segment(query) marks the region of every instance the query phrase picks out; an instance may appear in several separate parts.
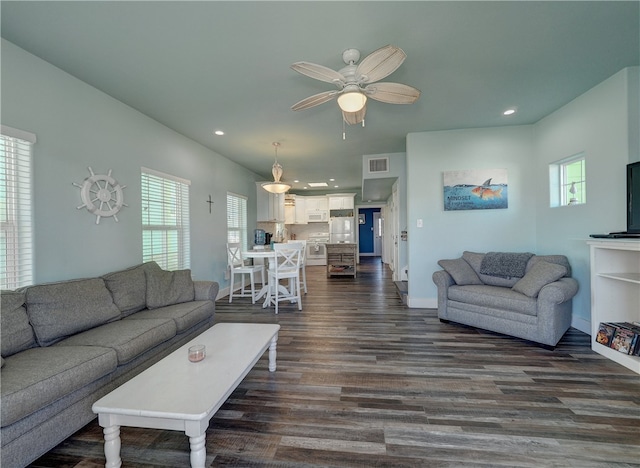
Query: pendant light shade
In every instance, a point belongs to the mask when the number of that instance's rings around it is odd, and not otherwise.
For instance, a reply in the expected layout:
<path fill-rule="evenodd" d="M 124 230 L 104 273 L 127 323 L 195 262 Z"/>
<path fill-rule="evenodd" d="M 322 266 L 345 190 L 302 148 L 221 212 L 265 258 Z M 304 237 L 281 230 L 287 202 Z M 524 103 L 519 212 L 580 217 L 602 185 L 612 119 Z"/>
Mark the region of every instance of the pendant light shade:
<path fill-rule="evenodd" d="M 283 169 L 281 165 L 277 162 L 277 150 L 280 145 L 280 142 L 274 142 L 273 145 L 275 149 L 275 161 L 272 167 L 272 173 L 274 180 L 273 182 L 266 182 L 261 185 L 267 191 L 271 193 L 279 194 L 287 192 L 291 187 L 291 186 L 287 184 L 280 181 L 283 173 Z"/>

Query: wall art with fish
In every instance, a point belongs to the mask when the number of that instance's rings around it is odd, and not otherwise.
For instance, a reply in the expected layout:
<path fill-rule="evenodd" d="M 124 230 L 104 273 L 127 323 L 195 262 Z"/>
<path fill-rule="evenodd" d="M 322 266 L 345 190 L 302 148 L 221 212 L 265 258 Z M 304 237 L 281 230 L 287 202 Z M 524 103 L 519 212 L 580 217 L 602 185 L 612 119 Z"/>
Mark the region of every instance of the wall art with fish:
<path fill-rule="evenodd" d="M 508 194 L 507 169 L 479 169 L 477 170 L 470 170 L 448 171 L 443 173 L 444 201 L 444 211 L 488 209 L 508 209 Z"/>

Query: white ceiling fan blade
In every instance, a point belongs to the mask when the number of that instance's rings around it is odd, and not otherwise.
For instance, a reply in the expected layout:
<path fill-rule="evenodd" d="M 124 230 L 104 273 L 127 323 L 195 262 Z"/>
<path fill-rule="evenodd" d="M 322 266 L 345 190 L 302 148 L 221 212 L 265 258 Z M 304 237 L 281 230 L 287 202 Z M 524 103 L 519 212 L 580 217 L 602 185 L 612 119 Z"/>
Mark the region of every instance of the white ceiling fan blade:
<path fill-rule="evenodd" d="M 413 87 L 403 84 L 397 83 L 385 82 L 383 83 L 377 83 L 367 86 L 364 90 L 367 96 L 375 100 L 386 103 L 397 104 L 411 104 L 417 101 L 421 94 L 419 90 Z"/>
<path fill-rule="evenodd" d="M 357 66 L 356 72 L 356 76 L 361 78 L 361 83 L 370 83 L 375 82 L 386 77 L 392 73 L 404 62 L 406 55 L 403 50 L 395 46 L 388 45 L 373 52 L 363 59 L 361 63 Z"/>
<path fill-rule="evenodd" d="M 340 92 L 335 90 L 331 91 L 327 91 L 313 95 L 302 100 L 293 105 L 291 109 L 295 111 L 307 109 L 324 103 L 330 101 Z"/>
<path fill-rule="evenodd" d="M 352 125 L 361 123 L 364 119 L 366 112 L 366 104 L 361 110 L 354 112 L 342 112 L 344 121 L 348 124 Z"/>
<path fill-rule="evenodd" d="M 301 61 L 303 62 L 297 62 L 291 65 L 292 69 L 304 75 L 324 82 L 333 83 L 337 85 L 341 88 L 346 80 L 344 76 L 340 73 L 327 67 L 317 64 Z"/>

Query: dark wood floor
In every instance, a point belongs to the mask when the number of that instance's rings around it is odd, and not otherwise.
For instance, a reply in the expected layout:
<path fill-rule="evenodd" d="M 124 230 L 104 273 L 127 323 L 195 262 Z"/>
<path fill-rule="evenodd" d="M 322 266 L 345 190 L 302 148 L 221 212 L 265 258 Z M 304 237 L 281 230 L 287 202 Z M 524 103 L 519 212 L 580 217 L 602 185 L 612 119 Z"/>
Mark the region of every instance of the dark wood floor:
<path fill-rule="evenodd" d="M 590 351 L 589 336 L 571 328 L 553 352 L 521 340 L 458 325 L 440 323 L 435 310 L 405 308 L 398 297 L 389 272 L 376 258 L 363 258 L 356 278 L 325 278 L 324 267 L 308 267 L 309 292 L 303 299 L 303 312 L 290 304 L 282 305 L 278 316 L 243 298 L 217 302 L 217 322 L 281 323 L 276 373 L 270 373 L 264 356 L 213 418 L 207 433 L 207 466 L 270 467 L 443 467 L 491 466 L 522 467 L 585 467 L 640 466 L 640 376 Z M 189 465 L 189 444 L 183 433 L 122 427 L 123 467 L 176 467 Z M 91 467 L 104 465 L 101 429 L 95 421 L 34 463 L 34 467 Z"/>

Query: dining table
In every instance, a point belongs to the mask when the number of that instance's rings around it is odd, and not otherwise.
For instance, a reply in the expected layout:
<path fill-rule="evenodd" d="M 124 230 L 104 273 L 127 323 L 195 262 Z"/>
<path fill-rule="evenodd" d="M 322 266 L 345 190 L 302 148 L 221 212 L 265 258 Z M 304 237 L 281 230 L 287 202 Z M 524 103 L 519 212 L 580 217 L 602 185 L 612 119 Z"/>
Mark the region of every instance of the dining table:
<path fill-rule="evenodd" d="M 262 249 L 254 249 L 243 251 L 242 254 L 243 258 L 250 259 L 266 259 L 268 264 L 276 260 L 276 254 L 274 250 L 269 247 L 266 247 Z M 269 291 L 270 285 L 269 276 L 267 272 L 267 284 L 263 284 L 261 289 L 256 295 L 256 299 L 260 299 L 265 295 L 265 299 L 263 303 L 263 308 L 267 307 L 271 304 Z M 283 294 L 288 294 L 288 291 L 284 285 L 278 284 L 279 291 Z M 266 264 L 264 268 L 268 268 Z M 296 302 L 294 299 L 292 302 Z"/>

